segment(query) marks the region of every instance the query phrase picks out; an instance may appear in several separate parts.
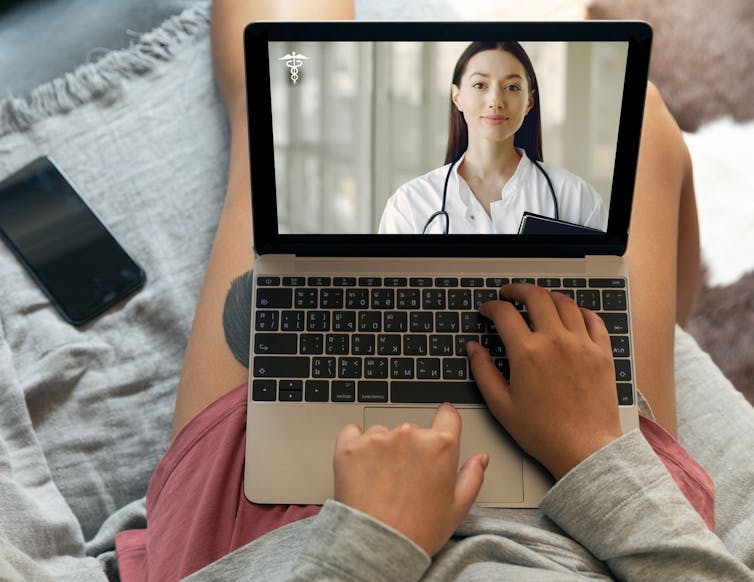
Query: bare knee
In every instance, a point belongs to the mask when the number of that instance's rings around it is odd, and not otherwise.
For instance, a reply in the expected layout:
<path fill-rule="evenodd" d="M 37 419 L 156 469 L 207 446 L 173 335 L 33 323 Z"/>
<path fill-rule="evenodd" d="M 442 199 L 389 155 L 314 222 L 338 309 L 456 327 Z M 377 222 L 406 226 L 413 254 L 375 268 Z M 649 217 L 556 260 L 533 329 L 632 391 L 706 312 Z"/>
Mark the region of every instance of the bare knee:
<path fill-rule="evenodd" d="M 680 128 L 668 108 L 658 88 L 651 81 L 647 86 L 640 155 L 639 173 L 645 172 L 647 167 L 661 169 L 662 173 L 676 181 L 679 191 L 682 183 L 686 181 L 691 169 L 691 158 Z"/>

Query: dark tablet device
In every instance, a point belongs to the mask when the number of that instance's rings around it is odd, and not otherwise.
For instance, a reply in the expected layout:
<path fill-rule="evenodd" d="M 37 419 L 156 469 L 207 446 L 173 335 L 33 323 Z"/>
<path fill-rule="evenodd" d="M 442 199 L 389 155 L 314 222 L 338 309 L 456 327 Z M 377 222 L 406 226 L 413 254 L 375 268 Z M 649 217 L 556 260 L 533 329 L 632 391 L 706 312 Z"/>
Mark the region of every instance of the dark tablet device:
<path fill-rule="evenodd" d="M 0 234 L 10 248 L 66 320 L 75 325 L 85 324 L 143 286 L 145 279 L 145 272 L 127 253 L 84 201 L 76 189 L 51 159 L 42 156 L 0 182 Z M 5 285 L 15 284 L 6 280 Z"/>
<path fill-rule="evenodd" d="M 519 229 L 519 234 L 534 235 L 604 235 L 604 232 L 596 229 L 575 224 L 528 212 L 524 212 Z"/>

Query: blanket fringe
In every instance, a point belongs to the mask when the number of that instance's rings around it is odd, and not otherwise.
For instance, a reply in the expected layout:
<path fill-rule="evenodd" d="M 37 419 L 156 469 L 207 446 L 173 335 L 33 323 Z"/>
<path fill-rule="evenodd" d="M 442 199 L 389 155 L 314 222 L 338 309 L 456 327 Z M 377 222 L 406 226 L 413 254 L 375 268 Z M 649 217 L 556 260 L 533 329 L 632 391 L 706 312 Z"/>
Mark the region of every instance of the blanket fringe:
<path fill-rule="evenodd" d="M 154 30 L 143 35 L 126 49 L 109 52 L 97 62 L 82 65 L 74 71 L 34 89 L 27 100 L 9 95 L 0 102 L 0 136 L 29 129 L 35 122 L 54 115 L 68 112 L 83 104 L 96 99 L 115 99 L 123 80 L 148 73 L 160 62 L 170 61 L 177 48 L 187 40 L 207 33 L 209 29 L 209 6 L 202 5 L 189 8 L 179 14 L 168 19 Z"/>

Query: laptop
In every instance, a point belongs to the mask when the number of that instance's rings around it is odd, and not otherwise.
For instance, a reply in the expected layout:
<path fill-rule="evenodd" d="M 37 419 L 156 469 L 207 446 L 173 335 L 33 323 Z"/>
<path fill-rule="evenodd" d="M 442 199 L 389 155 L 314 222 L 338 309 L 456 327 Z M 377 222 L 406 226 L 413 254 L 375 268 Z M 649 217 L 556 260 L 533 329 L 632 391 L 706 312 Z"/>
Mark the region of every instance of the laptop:
<path fill-rule="evenodd" d="M 256 22 L 244 29 L 255 261 L 253 286 L 244 493 L 255 503 L 320 504 L 333 495 L 332 459 L 336 435 L 347 423 L 393 427 L 407 421 L 429 426 L 438 403 L 453 402 L 463 419 L 460 462 L 475 452 L 488 451 L 491 461 L 476 503 L 496 507 L 536 507 L 553 482 L 547 471 L 521 450 L 490 414 L 471 375 L 464 345 L 470 338 L 481 342 L 490 352 L 502 375 L 511 373 L 505 349 L 492 323 L 477 313 L 479 303 L 497 298 L 502 283 L 524 281 L 569 294 L 582 306 L 595 310 L 605 320 L 613 346 L 620 420 L 625 432 L 638 426 L 635 366 L 633 360 L 630 288 L 623 255 L 626 249 L 650 53 L 651 28 L 640 22 L 497 23 L 446 22 L 355 22 Z M 582 179 L 599 196 L 607 217 L 598 232 L 455 234 L 452 222 L 447 234 L 377 233 L 389 199 L 404 183 L 444 166 L 452 70 L 465 48 L 477 41 L 517 41 L 533 63 L 539 83 L 543 161 L 553 176 L 559 167 Z M 553 178 L 561 209 L 569 204 Z"/>

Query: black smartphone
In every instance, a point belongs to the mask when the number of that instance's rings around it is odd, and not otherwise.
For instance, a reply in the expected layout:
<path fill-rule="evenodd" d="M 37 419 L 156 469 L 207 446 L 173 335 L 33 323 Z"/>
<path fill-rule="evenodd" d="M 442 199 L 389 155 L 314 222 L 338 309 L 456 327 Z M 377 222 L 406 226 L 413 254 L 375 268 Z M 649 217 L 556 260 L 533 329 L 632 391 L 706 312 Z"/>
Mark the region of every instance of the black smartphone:
<path fill-rule="evenodd" d="M 75 325 L 85 324 L 143 286 L 145 281 L 145 272 L 127 253 L 84 201 L 75 187 L 49 157 L 40 157 L 0 182 L 0 233 L 6 243 L 53 303 L 64 319 Z M 4 280 L 3 285 L 13 284 Z"/>

